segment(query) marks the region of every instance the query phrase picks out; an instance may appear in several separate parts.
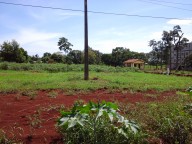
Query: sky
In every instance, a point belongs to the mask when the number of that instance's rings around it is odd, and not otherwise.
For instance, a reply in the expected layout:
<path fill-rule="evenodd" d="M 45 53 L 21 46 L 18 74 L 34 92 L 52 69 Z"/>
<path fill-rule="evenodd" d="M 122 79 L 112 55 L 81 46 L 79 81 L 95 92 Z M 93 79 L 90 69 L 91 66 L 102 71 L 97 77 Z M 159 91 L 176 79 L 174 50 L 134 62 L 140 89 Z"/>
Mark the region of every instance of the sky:
<path fill-rule="evenodd" d="M 120 47 L 124 47 L 136 52 L 149 52 L 152 48 L 147 45 L 151 39 L 160 40 L 163 30 L 172 30 L 175 25 L 180 25 L 185 37 L 192 41 L 192 4 L 191 0 L 116 0 L 88 0 L 88 11 L 122 14 L 127 14 L 125 15 L 111 15 L 95 13 L 88 13 L 89 46 L 96 50 L 98 50 L 103 53 L 111 53 L 113 48 Z M 60 37 L 65 37 L 73 45 L 72 50 L 84 50 L 84 13 L 80 11 L 70 11 L 73 10 L 84 10 L 84 0 L 0 0 L 0 44 L 6 41 L 16 40 L 28 53 L 29 55 L 33 55 L 37 54 L 41 56 L 46 52 L 52 53 L 60 51 L 57 44 Z M 26 7 L 15 5 L 9 5 L 1 3 L 2 2 L 39 6 L 58 8 L 62 8 L 64 10 L 52 9 L 47 9 L 30 7 Z M 170 18 L 178 18 L 176 19 L 160 19 L 132 16 L 127 15 L 133 15 Z M 177 20 L 179 19 L 185 19 L 183 20 Z M 70 9 L 72 10 L 65 10 Z"/>

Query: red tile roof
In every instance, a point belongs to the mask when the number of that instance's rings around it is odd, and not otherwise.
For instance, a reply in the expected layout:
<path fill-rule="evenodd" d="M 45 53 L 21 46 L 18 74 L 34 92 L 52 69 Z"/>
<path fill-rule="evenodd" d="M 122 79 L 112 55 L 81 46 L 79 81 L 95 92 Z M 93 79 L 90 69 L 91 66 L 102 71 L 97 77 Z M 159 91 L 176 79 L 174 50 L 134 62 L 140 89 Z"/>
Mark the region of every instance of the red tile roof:
<path fill-rule="evenodd" d="M 130 59 L 123 62 L 126 63 L 134 63 L 138 61 L 145 63 L 144 62 L 144 61 L 140 59 Z"/>

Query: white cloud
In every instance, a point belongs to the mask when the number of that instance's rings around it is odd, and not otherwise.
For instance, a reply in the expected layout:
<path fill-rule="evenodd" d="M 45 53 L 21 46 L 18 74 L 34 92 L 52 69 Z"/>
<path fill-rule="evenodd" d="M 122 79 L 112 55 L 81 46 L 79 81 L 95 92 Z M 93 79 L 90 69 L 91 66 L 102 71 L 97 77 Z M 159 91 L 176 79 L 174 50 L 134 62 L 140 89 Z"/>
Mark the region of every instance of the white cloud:
<path fill-rule="evenodd" d="M 22 29 L 16 34 L 14 34 L 16 39 L 22 43 L 22 44 L 26 44 L 33 43 L 41 41 L 49 41 L 51 39 L 57 38 L 62 35 L 58 33 L 45 32 L 41 32 L 34 29 Z"/>
<path fill-rule="evenodd" d="M 21 46 L 22 47 L 26 50 L 27 50 L 28 54 L 31 55 L 37 54 L 41 55 L 45 52 L 51 52 L 51 53 L 55 52 L 59 50 L 57 46 L 58 39 L 63 35 L 59 33 L 44 32 L 38 31 L 35 29 L 25 28 L 19 30 L 16 33 L 4 36 L 1 38 L 0 36 L 0 42 L 7 41 L 5 40 L 11 41 L 9 40 L 15 39 Z"/>
<path fill-rule="evenodd" d="M 158 32 L 154 32 L 149 36 L 151 39 L 148 39 L 151 40 L 152 39 L 159 40 L 161 39 L 163 31 L 156 31 Z"/>
<path fill-rule="evenodd" d="M 57 11 L 51 12 L 43 11 L 39 12 L 29 11 L 29 15 L 33 18 L 37 20 L 39 21 L 37 22 L 50 21 L 51 19 L 55 21 L 62 20 L 63 20 L 73 17 L 79 17 L 83 16 L 83 13 L 79 12 L 65 12 Z"/>
<path fill-rule="evenodd" d="M 174 20 L 170 20 L 166 23 L 168 24 L 175 25 L 192 25 L 192 19 L 186 20 L 182 20 L 172 19 Z"/>
<path fill-rule="evenodd" d="M 152 49 L 149 47 L 148 46 L 148 41 L 145 39 L 141 40 L 140 39 L 136 40 L 129 41 L 111 40 L 101 40 L 94 43 L 92 43 L 92 47 L 97 50 L 98 50 L 103 53 L 111 53 L 113 48 L 119 47 L 123 47 L 128 48 L 132 51 L 139 52 L 148 52 Z"/>
<path fill-rule="evenodd" d="M 57 41 L 59 40 L 55 39 L 51 39 L 53 40 L 49 40 L 39 41 L 34 43 L 26 44 L 22 45 L 26 51 L 27 51 L 29 55 L 33 55 L 38 54 L 40 56 L 44 55 L 42 54 L 46 52 L 53 53 L 59 51 L 58 47 L 57 46 Z"/>

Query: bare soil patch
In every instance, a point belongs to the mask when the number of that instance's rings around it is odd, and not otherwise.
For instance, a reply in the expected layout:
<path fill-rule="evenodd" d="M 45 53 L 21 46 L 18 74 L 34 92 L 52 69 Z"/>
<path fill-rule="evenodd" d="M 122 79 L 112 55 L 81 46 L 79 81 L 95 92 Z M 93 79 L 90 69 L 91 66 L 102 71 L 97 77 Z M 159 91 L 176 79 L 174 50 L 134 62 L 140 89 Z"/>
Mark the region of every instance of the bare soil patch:
<path fill-rule="evenodd" d="M 7 136 L 28 144 L 38 144 L 47 143 L 45 144 L 54 143 L 61 143 L 61 138 L 55 127 L 56 122 L 59 115 L 59 109 L 64 106 L 65 107 L 71 107 L 76 100 L 82 100 L 86 102 L 91 101 L 102 101 L 102 100 L 115 102 L 116 101 L 127 103 L 145 102 L 158 101 L 162 101 L 168 97 L 176 95 L 176 91 L 169 91 L 160 93 L 155 91 L 139 92 L 119 91 L 99 90 L 91 92 L 72 95 L 70 95 L 66 92 L 58 90 L 53 91 L 39 91 L 35 93 L 36 95 L 32 97 L 30 96 L 23 96 L 21 93 L 7 94 L 0 93 L 0 129 L 6 132 Z"/>

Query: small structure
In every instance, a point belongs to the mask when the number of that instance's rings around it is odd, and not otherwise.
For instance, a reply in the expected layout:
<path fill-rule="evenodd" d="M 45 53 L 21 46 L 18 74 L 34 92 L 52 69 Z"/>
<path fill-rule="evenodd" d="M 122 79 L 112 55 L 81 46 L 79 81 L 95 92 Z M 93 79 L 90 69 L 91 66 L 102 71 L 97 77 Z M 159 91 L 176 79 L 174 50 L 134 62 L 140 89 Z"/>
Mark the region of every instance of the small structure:
<path fill-rule="evenodd" d="M 139 59 L 130 59 L 128 60 L 123 62 L 123 64 L 127 67 L 136 67 L 140 69 L 144 69 L 144 64 L 145 62 L 143 60 Z"/>

